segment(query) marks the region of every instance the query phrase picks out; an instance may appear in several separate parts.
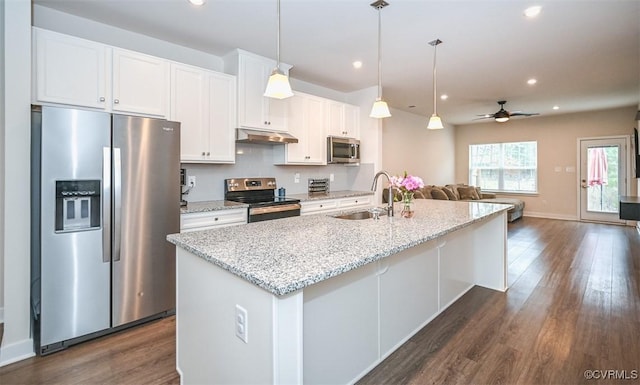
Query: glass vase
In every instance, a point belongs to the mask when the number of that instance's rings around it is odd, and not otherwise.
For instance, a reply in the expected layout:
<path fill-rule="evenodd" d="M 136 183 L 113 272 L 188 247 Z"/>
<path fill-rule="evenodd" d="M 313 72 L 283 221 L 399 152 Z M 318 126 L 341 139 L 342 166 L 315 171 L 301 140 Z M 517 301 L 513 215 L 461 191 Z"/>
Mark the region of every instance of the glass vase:
<path fill-rule="evenodd" d="M 413 217 L 414 213 L 413 204 L 414 193 L 412 192 L 406 191 L 408 192 L 403 192 L 402 197 L 403 197 L 402 202 L 402 207 L 401 216 L 404 218 L 409 218 Z"/>

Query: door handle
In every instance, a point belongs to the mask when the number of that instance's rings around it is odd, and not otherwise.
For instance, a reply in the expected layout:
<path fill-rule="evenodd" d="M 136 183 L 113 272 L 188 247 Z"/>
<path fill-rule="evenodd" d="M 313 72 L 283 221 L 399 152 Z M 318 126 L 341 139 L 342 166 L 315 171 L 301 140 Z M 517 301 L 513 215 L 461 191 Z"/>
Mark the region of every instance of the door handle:
<path fill-rule="evenodd" d="M 113 188 L 114 198 L 113 223 L 113 237 L 114 261 L 119 261 L 121 252 L 120 241 L 121 243 L 121 214 L 122 210 L 121 203 L 122 193 L 121 189 L 122 185 L 121 180 L 121 152 L 119 148 L 113 148 L 113 154 L 114 158 L 113 160 L 114 184 Z"/>
<path fill-rule="evenodd" d="M 111 207 L 111 157 L 110 148 L 106 147 L 103 147 L 103 160 L 102 193 L 102 225 L 103 237 L 102 241 L 103 245 L 103 262 L 106 263 L 110 262 L 111 254 Z"/>

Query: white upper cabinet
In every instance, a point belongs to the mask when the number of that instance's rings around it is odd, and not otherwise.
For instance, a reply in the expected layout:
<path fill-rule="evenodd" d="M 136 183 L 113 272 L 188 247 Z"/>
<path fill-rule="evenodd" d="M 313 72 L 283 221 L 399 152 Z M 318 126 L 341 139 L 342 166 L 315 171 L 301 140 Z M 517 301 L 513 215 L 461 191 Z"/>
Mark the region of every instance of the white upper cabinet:
<path fill-rule="evenodd" d="M 328 135 L 334 136 L 345 137 L 360 139 L 359 116 L 360 111 L 358 106 L 351 105 L 331 100 L 327 109 L 328 117 Z"/>
<path fill-rule="evenodd" d="M 170 120 L 181 122 L 181 161 L 195 163 L 235 163 L 235 126 L 236 104 L 236 81 L 234 76 L 220 73 L 177 63 L 171 63 L 171 97 Z"/>
<path fill-rule="evenodd" d="M 163 117 L 167 116 L 167 107 L 169 88 L 169 66 L 168 61 L 155 57 L 131 51 L 114 48 L 112 56 L 113 84 L 113 99 L 112 110 L 118 112 L 148 114 Z"/>
<path fill-rule="evenodd" d="M 102 109 L 111 112 L 130 113 L 163 117 L 167 116 L 168 108 L 169 78 L 168 61 L 147 55 L 121 49 L 50 31 L 34 28 L 35 52 L 34 58 L 35 76 L 34 98 L 36 102 L 54 103 Z"/>
<path fill-rule="evenodd" d="M 107 74 L 109 55 L 109 48 L 105 45 L 49 31 L 34 28 L 35 64 L 35 92 L 34 97 L 36 101 L 83 106 L 102 109 L 106 109 L 110 102 L 110 96 L 107 92 L 107 85 L 110 78 Z"/>
<path fill-rule="evenodd" d="M 241 50 L 237 50 L 224 57 L 226 72 L 236 75 L 238 84 L 237 105 L 237 122 L 239 127 L 261 130 L 287 132 L 288 128 L 287 116 L 288 112 L 288 99 L 279 100 L 263 96 L 269 77 L 276 65 L 275 61 Z M 291 66 L 280 62 L 280 69 L 287 75 Z"/>
<path fill-rule="evenodd" d="M 276 164 L 317 165 L 321 165 L 326 164 L 326 115 L 327 99 L 322 98 L 298 92 L 295 92 L 295 95 L 289 99 L 289 133 L 298 139 L 298 143 L 292 143 L 280 146 L 274 150 Z"/>

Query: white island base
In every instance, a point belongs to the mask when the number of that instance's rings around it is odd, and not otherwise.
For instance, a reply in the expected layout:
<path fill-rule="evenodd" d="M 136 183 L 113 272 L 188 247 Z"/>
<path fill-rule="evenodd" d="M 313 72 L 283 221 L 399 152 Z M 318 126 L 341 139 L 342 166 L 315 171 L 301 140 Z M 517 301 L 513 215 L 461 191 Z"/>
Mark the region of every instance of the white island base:
<path fill-rule="evenodd" d="M 506 266 L 506 210 L 481 221 L 347 272 L 282 296 L 275 295 L 179 247 L 177 253 L 177 367 L 183 384 L 343 384 L 357 381 L 413 335 L 475 285 L 501 291 L 507 289 Z M 237 336 L 237 305 L 246 310 L 246 342 Z"/>

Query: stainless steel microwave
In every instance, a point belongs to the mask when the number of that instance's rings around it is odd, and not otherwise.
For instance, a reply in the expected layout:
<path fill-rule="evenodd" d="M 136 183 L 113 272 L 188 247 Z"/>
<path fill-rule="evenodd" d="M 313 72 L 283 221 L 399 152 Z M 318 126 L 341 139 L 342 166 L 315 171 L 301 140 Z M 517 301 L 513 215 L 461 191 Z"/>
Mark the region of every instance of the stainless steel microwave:
<path fill-rule="evenodd" d="M 327 163 L 331 164 L 350 163 L 360 163 L 360 141 L 353 138 L 349 138 L 329 136 L 327 139 Z"/>

